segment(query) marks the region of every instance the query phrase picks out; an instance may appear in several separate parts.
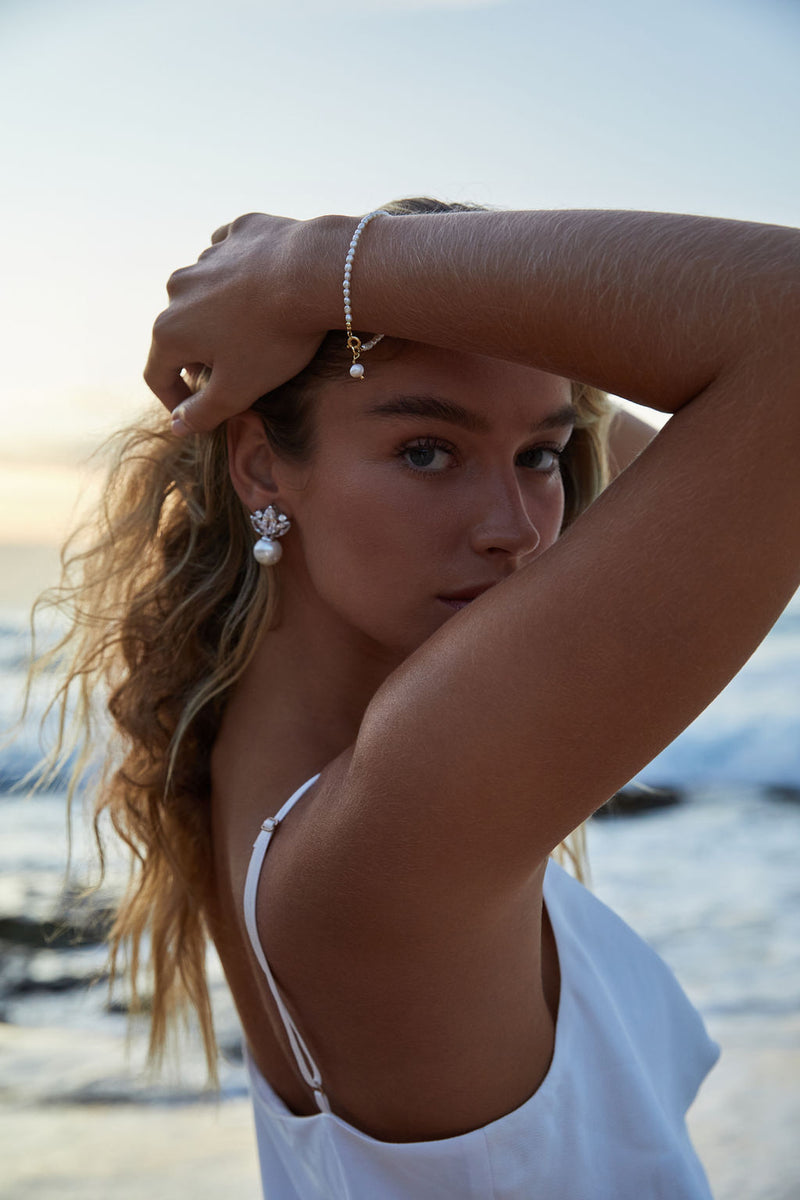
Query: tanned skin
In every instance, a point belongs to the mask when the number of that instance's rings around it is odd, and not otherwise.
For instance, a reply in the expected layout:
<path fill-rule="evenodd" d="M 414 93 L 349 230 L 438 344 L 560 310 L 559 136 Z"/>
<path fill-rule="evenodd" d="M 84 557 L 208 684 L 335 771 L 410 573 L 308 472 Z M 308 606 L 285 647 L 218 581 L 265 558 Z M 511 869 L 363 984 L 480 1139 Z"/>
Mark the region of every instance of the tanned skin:
<path fill-rule="evenodd" d="M 228 418 L 232 482 L 249 511 L 276 502 L 295 522 L 281 565 L 285 621 L 266 636 L 230 703 L 213 757 L 216 879 L 208 894 L 214 934 L 258 1067 L 295 1113 L 315 1112 L 314 1100 L 299 1077 L 242 926 L 241 887 L 255 831 L 312 772 L 322 775 L 275 837 L 257 903 L 266 951 L 319 1065 L 334 1113 L 376 1137 L 397 1141 L 444 1137 L 480 1126 L 518 1107 L 541 1085 L 552 1055 L 559 994 L 558 957 L 541 897 L 548 852 L 682 731 L 741 668 L 800 584 L 800 239 L 795 231 L 737 222 L 645 213 L 525 212 L 379 218 L 363 233 L 352 279 L 357 325 L 406 344 L 396 355 L 369 352 L 364 383 L 327 381 L 318 389 L 318 450 L 305 474 L 276 459 L 248 404 L 304 367 L 328 329 L 341 327 L 341 267 L 355 220 L 337 216 L 304 223 L 254 214 L 221 229 L 201 261 L 172 278 L 170 306 L 156 324 L 147 381 L 170 409 L 180 405 L 177 432 L 207 429 Z M 557 423 L 573 378 L 672 415 L 655 437 L 618 419 L 611 446 L 620 474 L 588 511 L 559 537 L 560 486 L 544 447 L 563 447 L 570 429 Z M 398 394 L 431 393 L 464 408 L 472 425 L 423 416 L 375 414 Z M 200 362 L 212 367 L 211 383 L 192 399 L 179 371 Z M 441 595 L 484 581 L 494 586 L 458 611 Z M 429 451 L 407 449 L 421 437 Z"/>

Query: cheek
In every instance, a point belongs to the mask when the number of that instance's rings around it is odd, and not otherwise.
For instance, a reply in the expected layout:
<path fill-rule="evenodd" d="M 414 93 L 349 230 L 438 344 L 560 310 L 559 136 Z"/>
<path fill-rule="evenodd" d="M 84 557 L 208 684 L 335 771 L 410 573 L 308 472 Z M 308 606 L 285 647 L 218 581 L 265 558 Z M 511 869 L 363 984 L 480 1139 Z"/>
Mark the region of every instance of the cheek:
<path fill-rule="evenodd" d="M 555 496 L 553 502 L 547 509 L 544 523 L 545 527 L 540 531 L 543 542 L 550 546 L 558 539 L 563 522 L 565 510 L 565 493 L 562 478 L 557 476 L 554 486 Z"/>
<path fill-rule="evenodd" d="M 316 486 L 303 509 L 303 543 L 307 570 L 317 593 L 342 614 L 364 626 L 390 621 L 393 612 L 403 618 L 404 604 L 411 614 L 416 594 L 432 585 L 435 565 L 446 549 L 449 525 L 440 513 L 435 521 L 430 519 L 431 506 L 423 485 L 410 488 L 395 473 L 368 467 L 350 473 L 344 482 L 339 476 L 328 488 Z"/>
<path fill-rule="evenodd" d="M 534 480 L 529 484 L 525 497 L 525 505 L 528 516 L 540 535 L 540 542 L 537 548 L 540 552 L 556 542 L 561 531 L 565 508 L 565 495 L 563 481 L 559 473 L 545 480 Z"/>
<path fill-rule="evenodd" d="M 424 532 L 423 523 L 424 505 L 409 497 L 401 486 L 384 472 L 365 471 L 351 477 L 336 489 L 335 498 L 324 504 L 324 512 L 320 513 L 320 502 L 316 503 L 313 524 L 316 551 L 347 554 L 348 559 L 372 562 L 377 558 L 384 562 L 393 555 L 410 550 Z"/>

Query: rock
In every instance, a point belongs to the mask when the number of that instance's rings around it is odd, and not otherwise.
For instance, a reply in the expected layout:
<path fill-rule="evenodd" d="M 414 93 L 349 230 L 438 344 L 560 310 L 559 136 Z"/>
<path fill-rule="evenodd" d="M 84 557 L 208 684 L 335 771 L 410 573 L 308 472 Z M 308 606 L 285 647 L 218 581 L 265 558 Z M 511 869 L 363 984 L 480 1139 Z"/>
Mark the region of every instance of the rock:
<path fill-rule="evenodd" d="M 769 785 L 764 790 L 768 799 L 786 803 L 800 803 L 800 788 L 790 785 Z"/>
<path fill-rule="evenodd" d="M 150 1013 L 152 1009 L 152 995 L 145 993 L 140 993 L 136 1006 L 128 997 L 116 997 L 106 1002 L 104 1006 L 104 1012 L 110 1015 L 133 1016 Z"/>
<path fill-rule="evenodd" d="M 218 1039 L 219 1052 L 221 1057 L 225 1062 L 235 1064 L 242 1064 L 244 1060 L 243 1044 L 241 1035 L 228 1037 L 224 1040 Z"/>
<path fill-rule="evenodd" d="M 594 818 L 602 818 L 628 816 L 636 816 L 649 811 L 675 806 L 684 802 L 686 798 L 686 792 L 678 788 L 653 788 L 640 785 L 630 785 L 616 793 L 594 814 Z"/>
<path fill-rule="evenodd" d="M 96 945 L 105 941 L 114 916 L 114 908 L 108 896 L 98 892 L 87 895 L 77 890 L 65 890 L 53 905 L 52 899 L 38 895 L 29 899 L 27 895 L 14 912 L 6 912 L 0 916 L 0 941 L 33 949 L 53 948 L 64 949 L 77 946 Z"/>
<path fill-rule="evenodd" d="M 35 993 L 58 993 L 77 988 L 84 988 L 107 979 L 104 953 L 89 949 L 63 952 L 51 949 L 43 950 L 27 956 L 26 970 L 18 979 L 3 989 L 7 996 L 29 995 Z"/>

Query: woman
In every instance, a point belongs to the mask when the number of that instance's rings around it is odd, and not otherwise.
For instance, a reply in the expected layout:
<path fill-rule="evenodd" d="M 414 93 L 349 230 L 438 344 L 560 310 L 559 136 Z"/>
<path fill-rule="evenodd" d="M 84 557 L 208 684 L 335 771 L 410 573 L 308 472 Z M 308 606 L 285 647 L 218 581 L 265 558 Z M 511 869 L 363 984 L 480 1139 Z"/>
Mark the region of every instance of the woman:
<path fill-rule="evenodd" d="M 685 1131 L 684 1114 L 717 1052 L 665 964 L 549 858 L 551 851 L 696 717 L 742 665 L 800 584 L 797 234 L 775 227 L 656 214 L 446 211 L 418 202 L 360 224 L 337 216 L 304 223 L 253 215 L 219 231 L 196 265 L 171 277 L 171 305 L 157 322 L 146 379 L 173 413 L 177 437 L 142 429 L 127 442 L 104 537 L 89 554 L 81 604 L 93 621 L 75 665 L 86 687 L 105 671 L 126 756 L 102 800 L 140 855 L 140 873 L 116 923 L 116 943 L 150 932 L 155 973 L 153 1049 L 161 1047 L 168 1015 L 185 996 L 195 1004 L 212 1048 L 201 954 L 206 927 L 215 941 L 244 1025 L 266 1197 L 703 1197 L 709 1190 Z M 608 405 L 599 388 L 673 414 L 666 427 L 601 496 Z"/>

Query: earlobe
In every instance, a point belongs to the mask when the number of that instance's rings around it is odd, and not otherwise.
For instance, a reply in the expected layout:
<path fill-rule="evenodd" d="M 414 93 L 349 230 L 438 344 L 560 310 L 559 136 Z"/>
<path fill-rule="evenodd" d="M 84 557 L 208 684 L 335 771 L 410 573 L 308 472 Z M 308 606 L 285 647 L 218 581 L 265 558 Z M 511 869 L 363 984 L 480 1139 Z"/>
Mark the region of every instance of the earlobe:
<path fill-rule="evenodd" d="M 276 457 L 267 437 L 261 417 L 252 411 L 247 411 L 229 419 L 226 426 L 229 472 L 234 489 L 242 502 L 250 512 L 262 509 L 275 502 L 278 496 L 278 488 L 274 475 Z"/>

